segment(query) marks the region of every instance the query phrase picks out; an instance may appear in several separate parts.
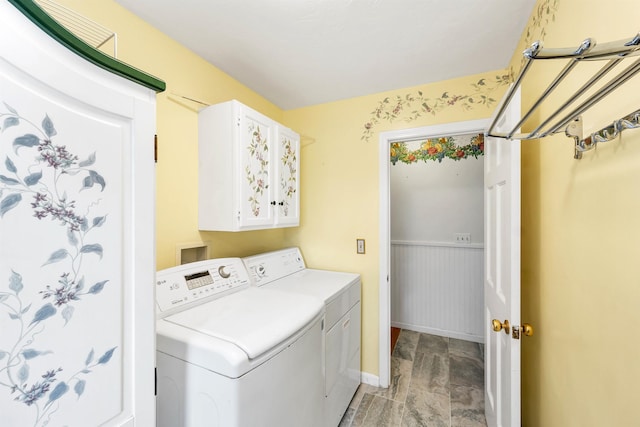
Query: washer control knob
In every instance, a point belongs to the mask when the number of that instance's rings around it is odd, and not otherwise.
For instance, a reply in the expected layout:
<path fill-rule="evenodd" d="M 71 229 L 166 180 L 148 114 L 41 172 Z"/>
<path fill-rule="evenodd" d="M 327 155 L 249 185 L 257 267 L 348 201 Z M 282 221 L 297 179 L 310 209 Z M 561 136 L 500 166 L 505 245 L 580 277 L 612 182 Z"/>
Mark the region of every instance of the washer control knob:
<path fill-rule="evenodd" d="M 225 279 L 229 278 L 231 274 L 232 273 L 227 272 L 226 268 L 225 266 L 221 266 L 218 268 L 218 272 L 221 277 Z"/>
<path fill-rule="evenodd" d="M 266 269 L 264 265 L 262 264 L 255 269 L 257 276 L 261 278 L 265 276 L 266 274 Z"/>

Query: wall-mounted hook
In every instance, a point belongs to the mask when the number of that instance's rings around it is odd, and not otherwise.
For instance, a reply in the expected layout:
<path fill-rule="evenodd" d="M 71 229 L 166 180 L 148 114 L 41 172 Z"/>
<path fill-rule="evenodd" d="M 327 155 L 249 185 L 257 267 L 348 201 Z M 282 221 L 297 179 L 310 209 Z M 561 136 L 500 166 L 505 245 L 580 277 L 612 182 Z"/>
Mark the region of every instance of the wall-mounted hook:
<path fill-rule="evenodd" d="M 640 110 L 636 110 L 630 114 L 597 131 L 585 138 L 582 137 L 583 132 L 582 125 L 582 120 L 580 116 L 567 126 L 565 133 L 568 137 L 574 138 L 575 142 L 575 150 L 574 159 L 581 159 L 583 152 L 593 149 L 597 143 L 611 141 L 618 137 L 623 130 L 640 128 Z"/>
<path fill-rule="evenodd" d="M 581 159 L 583 150 L 580 146 L 583 136 L 583 125 L 582 116 L 578 116 L 571 122 L 567 126 L 565 130 L 565 135 L 574 139 L 575 147 L 574 155 L 574 159 Z"/>

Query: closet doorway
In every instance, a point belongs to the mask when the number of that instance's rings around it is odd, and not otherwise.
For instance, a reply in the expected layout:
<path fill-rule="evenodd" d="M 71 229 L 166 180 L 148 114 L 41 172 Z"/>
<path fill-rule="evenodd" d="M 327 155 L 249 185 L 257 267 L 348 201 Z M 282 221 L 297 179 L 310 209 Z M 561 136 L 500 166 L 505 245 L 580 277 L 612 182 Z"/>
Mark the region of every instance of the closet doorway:
<path fill-rule="evenodd" d="M 489 124 L 488 119 L 387 132 L 380 134 L 380 267 L 379 382 L 382 387 L 389 386 L 390 358 L 390 329 L 392 325 L 414 330 L 474 341 L 483 341 L 483 218 L 472 219 L 464 210 L 477 209 L 481 218 L 483 213 L 482 168 L 482 155 L 475 159 L 473 153 L 477 153 L 483 132 Z M 479 180 L 475 199 L 460 203 L 452 203 L 467 190 L 454 187 L 465 186 L 465 180 L 472 179 L 469 174 L 477 176 Z M 465 172 L 459 167 L 470 158 L 480 170 L 475 172 Z M 431 191 L 432 201 L 427 194 L 411 194 L 421 188 L 426 192 Z M 423 180 L 431 180 L 434 187 L 425 189 Z M 456 153 L 465 160 L 456 161 L 449 157 Z M 407 188 L 399 187 L 397 181 L 405 181 Z M 425 156 L 426 165 L 415 156 Z M 425 283 L 436 284 L 437 288 L 430 289 Z M 402 289 L 394 286 L 394 282 L 402 283 Z M 456 268 L 456 264 L 465 265 L 465 268 Z M 457 307 L 453 316 L 450 307 Z M 448 286 L 437 285 L 444 280 Z M 400 268 L 391 271 L 392 264 Z M 399 205 L 406 206 L 406 210 L 399 209 Z M 442 210 L 441 205 L 450 205 Z M 407 283 L 417 285 L 407 287 Z"/>

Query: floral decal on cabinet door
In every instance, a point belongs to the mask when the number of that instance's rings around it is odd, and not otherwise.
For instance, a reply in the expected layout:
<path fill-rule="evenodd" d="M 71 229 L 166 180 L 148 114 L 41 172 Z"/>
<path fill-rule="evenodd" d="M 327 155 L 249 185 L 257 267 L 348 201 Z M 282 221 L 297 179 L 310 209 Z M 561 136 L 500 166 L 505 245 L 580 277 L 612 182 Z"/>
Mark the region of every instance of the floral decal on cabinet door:
<path fill-rule="evenodd" d="M 282 203 L 281 208 L 281 212 L 286 216 L 288 216 L 292 198 L 295 196 L 297 184 L 296 180 L 297 168 L 296 170 L 297 155 L 293 141 L 289 138 L 285 137 L 281 137 L 281 148 L 283 153 L 281 158 L 282 166 L 280 177 L 280 185 L 281 195 L 283 195 L 283 200 L 278 203 Z"/>
<path fill-rule="evenodd" d="M 33 260 L 33 269 L 40 269 L 40 277 L 48 277 L 41 283 L 24 282 L 23 276 L 32 272 L 12 268 L 10 277 L 0 278 L 0 375 L 0 400 L 11 400 L 26 407 L 33 417 L 22 425 L 44 426 L 53 421 L 58 410 L 64 405 L 77 404 L 89 386 L 88 381 L 93 371 L 109 363 L 118 347 L 97 349 L 87 348 L 81 364 L 70 366 L 61 363 L 58 355 L 70 351 L 63 340 L 54 339 L 58 347 L 43 346 L 42 341 L 51 326 L 64 328 L 73 321 L 76 308 L 86 299 L 97 297 L 110 282 L 108 277 L 95 277 L 95 270 L 85 268 L 87 256 L 101 261 L 104 247 L 92 238 L 92 232 L 108 222 L 107 215 L 89 215 L 99 200 L 95 199 L 83 213 L 77 207 L 77 197 L 80 192 L 103 191 L 107 183 L 101 174 L 91 166 L 96 162 L 96 152 L 82 159 L 63 146 L 53 142 L 57 131 L 51 118 L 46 113 L 39 123 L 21 115 L 4 102 L 5 112 L 0 111 L 0 152 L 3 158 L 0 168 L 0 221 L 16 220 L 22 210 L 17 207 L 31 208 L 32 216 L 19 219 L 26 230 L 30 228 L 29 222 L 45 222 L 62 237 L 58 242 L 38 241 L 39 245 L 55 244 L 48 258 Z M 10 128 L 21 130 L 18 137 L 9 140 L 1 136 Z M 28 297 L 26 290 L 40 289 L 34 298 Z M 11 245 L 11 242 L 3 241 L 1 245 Z M 64 337 L 76 341 L 79 337 Z M 57 273 L 51 272 L 55 264 Z M 43 365 L 50 367 L 41 371 Z"/>
<path fill-rule="evenodd" d="M 251 122 L 248 127 L 248 132 L 250 136 L 250 142 L 247 148 L 249 155 L 249 161 L 245 168 L 245 174 L 247 183 L 250 189 L 249 201 L 252 213 L 254 217 L 260 216 L 260 198 L 269 185 L 269 167 L 268 138 L 263 135 L 259 125 Z"/>
<path fill-rule="evenodd" d="M 456 141 L 464 138 L 464 136 L 434 138 L 423 141 L 401 142 L 392 143 L 390 147 L 390 161 L 394 165 L 399 161 L 403 163 L 410 164 L 420 161 L 426 162 L 430 160 L 441 162 L 443 159 L 447 158 L 457 161 L 465 159 L 470 157 L 477 158 L 484 155 L 484 134 L 475 134 L 477 135 L 466 136 L 470 141 L 464 145 L 458 145 Z"/>

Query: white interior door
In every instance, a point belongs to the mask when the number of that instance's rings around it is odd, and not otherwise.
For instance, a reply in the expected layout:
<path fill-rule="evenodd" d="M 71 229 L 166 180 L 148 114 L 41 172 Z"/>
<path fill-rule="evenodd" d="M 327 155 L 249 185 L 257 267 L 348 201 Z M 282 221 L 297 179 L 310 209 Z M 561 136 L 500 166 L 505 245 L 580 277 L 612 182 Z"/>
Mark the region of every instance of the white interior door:
<path fill-rule="evenodd" d="M 513 427 L 520 426 L 520 340 L 512 338 L 512 328 L 520 325 L 520 142 L 498 138 L 487 137 L 485 144 L 485 281 L 484 289 L 485 301 L 485 413 L 489 427 Z M 497 128 L 498 131 L 509 131 L 520 118 L 520 91 L 518 90 Z M 506 325 L 500 332 L 493 331 L 492 322 L 495 319 Z M 507 328 L 505 320 L 512 326 Z"/>

